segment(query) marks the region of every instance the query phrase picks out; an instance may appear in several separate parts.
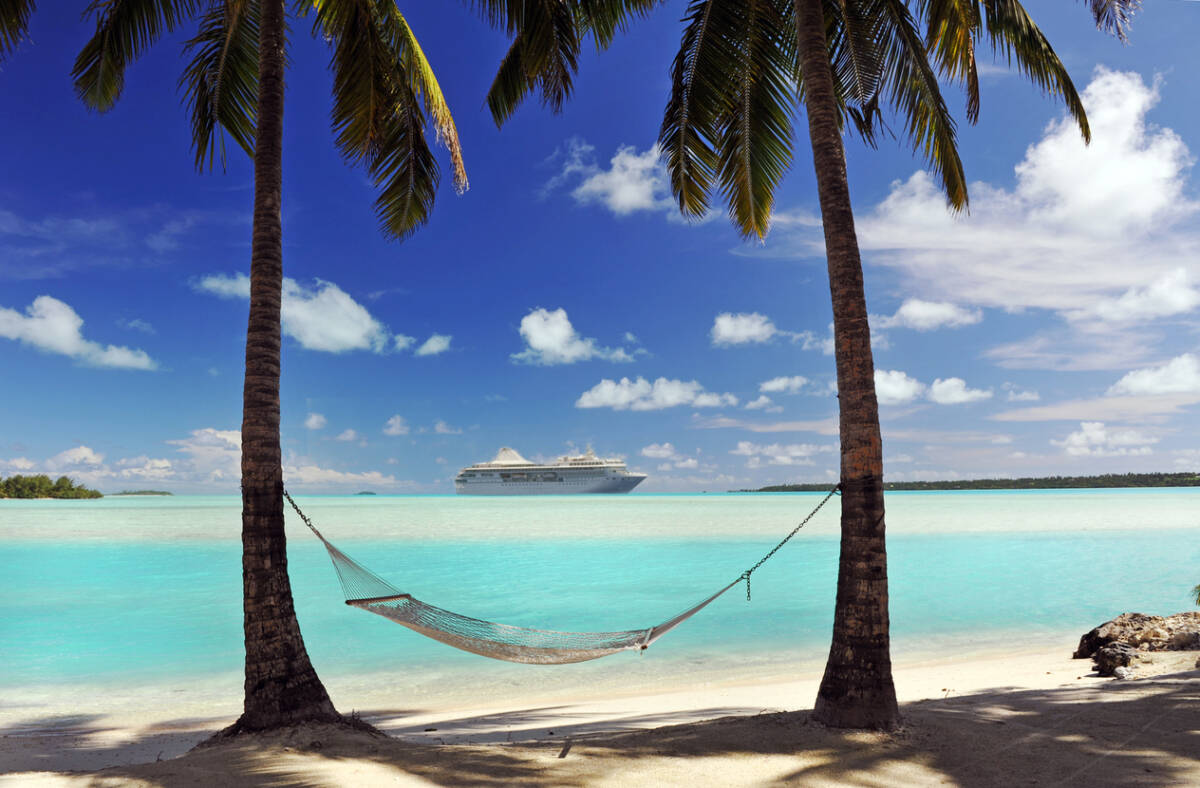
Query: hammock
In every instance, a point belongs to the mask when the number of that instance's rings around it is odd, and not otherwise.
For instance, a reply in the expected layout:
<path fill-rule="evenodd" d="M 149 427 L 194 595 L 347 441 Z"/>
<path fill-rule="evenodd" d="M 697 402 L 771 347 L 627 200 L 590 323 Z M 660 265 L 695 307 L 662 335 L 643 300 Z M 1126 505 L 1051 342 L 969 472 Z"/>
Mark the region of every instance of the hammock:
<path fill-rule="evenodd" d="M 425 603 L 400 590 L 351 558 L 327 540 L 285 491 L 284 497 L 327 550 L 343 590 L 346 604 L 380 615 L 428 637 L 456 648 L 490 658 L 526 664 L 563 664 L 586 661 L 627 650 L 641 651 L 697 613 L 735 586 L 745 581 L 748 601 L 750 597 L 750 575 L 796 534 L 837 491 L 836 486 L 799 525 L 754 566 L 715 593 L 663 623 L 643 629 L 607 632 L 564 632 L 506 625 L 468 617 Z"/>

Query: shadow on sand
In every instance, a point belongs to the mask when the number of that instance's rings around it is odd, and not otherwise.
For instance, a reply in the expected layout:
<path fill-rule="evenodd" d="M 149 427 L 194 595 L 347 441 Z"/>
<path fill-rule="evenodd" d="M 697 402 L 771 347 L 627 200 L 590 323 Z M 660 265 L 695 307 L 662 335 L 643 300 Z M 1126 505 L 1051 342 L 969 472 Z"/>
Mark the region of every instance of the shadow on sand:
<path fill-rule="evenodd" d="M 1079 688 L 1028 691 L 996 690 L 905 705 L 905 728 L 893 734 L 837 731 L 812 723 L 807 712 L 766 713 L 614 734 L 600 721 L 561 730 L 553 727 L 555 707 L 449 721 L 457 730 L 491 730 L 507 724 L 518 730 L 555 730 L 556 736 L 535 743 L 438 745 L 319 726 L 247 737 L 193 750 L 178 758 L 70 776 L 83 785 L 152 785 L 309 786 L 380 782 L 454 786 L 635 784 L 746 785 L 846 785 L 945 784 L 969 786 L 1061 785 L 1077 786 L 1200 785 L 1200 672 Z M 142 741 L 110 745 L 115 749 L 187 748 L 219 726 L 207 720 L 179 720 L 146 731 Z M 95 720 L 76 718 L 69 720 L 30 720 L 3 732 L 6 736 L 55 724 L 86 746 L 85 734 Z M 35 758 L 4 766 L 7 771 L 57 768 Z M 362 718 L 386 725 L 400 710 L 365 712 Z M 619 720 L 621 726 L 646 726 L 659 721 L 652 717 Z M 401 725 L 390 730 L 403 736 L 416 732 Z M 730 711 L 716 708 L 705 711 L 715 716 Z"/>

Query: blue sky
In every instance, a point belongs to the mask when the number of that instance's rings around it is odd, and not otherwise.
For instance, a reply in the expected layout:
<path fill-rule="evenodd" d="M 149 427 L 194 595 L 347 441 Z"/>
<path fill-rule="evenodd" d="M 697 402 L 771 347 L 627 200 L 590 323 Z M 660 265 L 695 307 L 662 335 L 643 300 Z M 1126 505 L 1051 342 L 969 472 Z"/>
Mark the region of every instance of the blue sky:
<path fill-rule="evenodd" d="M 454 471 L 508 446 L 544 459 L 589 445 L 650 475 L 642 491 L 726 490 L 779 482 L 835 480 L 837 461 L 829 301 L 808 140 L 802 136 L 766 243 L 742 243 L 723 215 L 691 226 L 675 216 L 654 147 L 684 6 L 671 2 L 609 48 L 583 57 L 575 97 L 559 117 L 531 102 L 501 131 L 488 118 L 482 99 L 506 44 L 458 3 L 403 4 L 455 113 L 472 187 L 458 197 L 445 179 L 430 223 L 402 245 L 385 241 L 377 230 L 367 176 L 344 165 L 331 142 L 326 47 L 294 23 L 285 118 L 283 440 L 287 484 L 298 491 L 451 492 Z M 972 200 L 970 215 L 950 215 L 920 161 L 888 139 L 876 151 L 848 141 L 848 159 L 875 339 L 887 477 L 894 480 L 1198 469 L 1200 205 L 1191 175 L 1199 141 L 1195 35 L 1200 5 L 1154 1 L 1136 17 L 1127 47 L 1093 29 L 1083 3 L 1030 4 L 1084 94 L 1094 140 L 1086 149 L 1058 106 L 1000 63 L 985 60 L 981 122 L 959 129 Z M 250 162 L 235 151 L 225 172 L 196 174 L 177 86 L 182 36 L 165 41 L 130 68 L 119 105 L 105 116 L 87 112 L 72 93 L 69 68 L 89 29 L 74 4 L 43 3 L 29 38 L 0 70 L 0 453 L 0 473 L 64 473 L 107 491 L 151 487 L 183 492 L 236 493 L 251 191 Z M 959 118 L 962 96 L 946 91 Z"/>

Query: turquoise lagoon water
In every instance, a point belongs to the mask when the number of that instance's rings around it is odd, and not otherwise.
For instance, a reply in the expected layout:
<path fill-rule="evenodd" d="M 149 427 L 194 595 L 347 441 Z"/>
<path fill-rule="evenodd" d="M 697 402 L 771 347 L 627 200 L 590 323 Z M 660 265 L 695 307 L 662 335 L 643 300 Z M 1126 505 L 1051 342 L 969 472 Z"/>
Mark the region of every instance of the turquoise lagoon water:
<path fill-rule="evenodd" d="M 753 564 L 821 499 L 816 494 L 643 495 L 465 499 L 452 496 L 301 497 L 298 501 L 331 541 L 393 583 L 428 602 L 476 617 L 514 624 L 566 630 L 623 630 L 656 624 L 722 586 Z M 96 501 L 0 501 L 0 687 L 174 683 L 226 677 L 237 687 L 241 661 L 239 501 L 236 497 L 110 497 Z M 1124 610 L 1166 614 L 1189 609 L 1188 592 L 1200 579 L 1200 490 L 1138 490 L 897 493 L 887 495 L 893 648 L 897 661 L 930 653 L 985 651 L 1004 642 L 1025 645 L 1070 638 Z M 683 671 L 699 680 L 758 676 L 821 667 L 828 647 L 838 557 L 836 499 L 754 576 L 752 603 L 736 588 L 646 652 L 555 668 L 510 665 L 455 651 L 373 615 L 346 607 L 325 551 L 294 516 L 288 519 L 290 570 L 301 625 L 312 660 L 327 681 L 384 680 L 415 695 L 439 696 L 452 686 L 466 693 L 618 683 L 637 689 L 677 680 Z"/>

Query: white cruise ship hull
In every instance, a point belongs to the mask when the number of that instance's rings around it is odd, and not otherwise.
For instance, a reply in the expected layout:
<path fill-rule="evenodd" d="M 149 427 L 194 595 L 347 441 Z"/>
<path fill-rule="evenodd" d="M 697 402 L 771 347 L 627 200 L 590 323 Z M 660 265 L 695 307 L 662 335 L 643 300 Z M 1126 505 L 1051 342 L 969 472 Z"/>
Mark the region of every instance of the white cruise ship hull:
<path fill-rule="evenodd" d="M 456 480 L 456 493 L 463 495 L 552 495 L 577 494 L 628 493 L 647 477 L 643 474 L 627 474 L 621 477 L 572 479 L 564 478 L 559 481 L 523 480 L 495 480 L 479 479 L 462 482 Z"/>
<path fill-rule="evenodd" d="M 474 495 L 544 495 L 628 493 L 646 478 L 646 474 L 629 472 L 621 459 L 604 459 L 596 456 L 590 448 L 586 454 L 574 456 L 564 456 L 552 463 L 535 463 L 525 459 L 514 449 L 503 446 L 492 461 L 480 463 L 462 468 L 454 480 L 457 494 Z"/>

